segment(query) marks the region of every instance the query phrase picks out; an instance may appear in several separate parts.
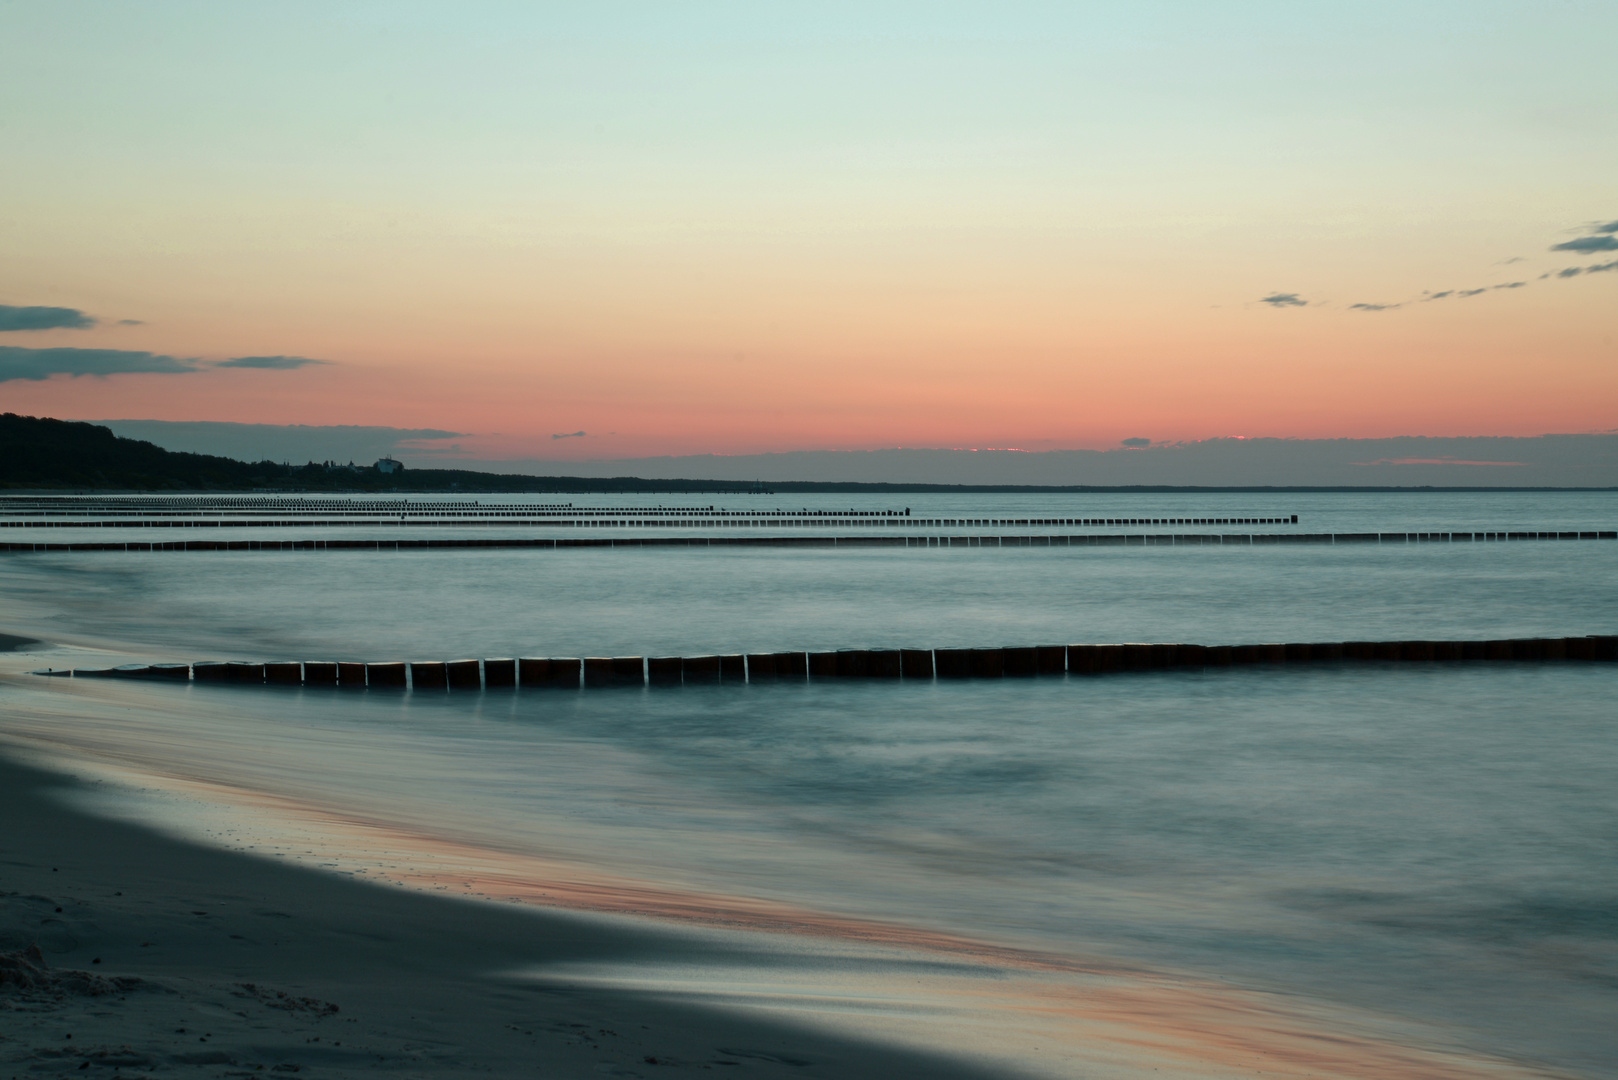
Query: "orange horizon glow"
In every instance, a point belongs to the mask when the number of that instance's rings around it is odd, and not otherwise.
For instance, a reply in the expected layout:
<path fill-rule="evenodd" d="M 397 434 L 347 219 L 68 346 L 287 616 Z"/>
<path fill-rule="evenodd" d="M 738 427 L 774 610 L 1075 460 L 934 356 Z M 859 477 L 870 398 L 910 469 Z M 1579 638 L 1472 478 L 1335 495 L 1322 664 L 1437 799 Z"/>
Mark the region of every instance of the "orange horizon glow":
<path fill-rule="evenodd" d="M 265 21 L 227 10 L 202 21 L 120 11 L 87 28 L 41 8 L 2 17 L 10 40 L 33 42 L 0 78 L 14 104 L 7 216 L 0 220 L 0 305 L 58 305 L 100 321 L 92 327 L 0 332 L 0 348 L 126 350 L 188 359 L 280 355 L 325 361 L 305 368 L 6 380 L 0 357 L 0 410 L 65 418 L 371 425 L 463 431 L 460 454 L 489 461 L 904 447 L 1104 448 L 1129 438 L 1190 442 L 1231 432 L 1303 438 L 1537 434 L 1618 430 L 1618 255 L 1610 181 L 1618 132 L 1613 89 L 1572 57 L 1602 35 L 1543 12 L 1475 26 L 1469 42 L 1374 4 L 1351 19 L 1328 13 L 1039 13 L 939 10 L 934 23 L 775 11 L 739 19 L 699 6 L 674 21 L 648 8 L 643 34 L 580 10 L 506 13 L 499 36 L 430 9 L 362 17 L 310 13 Z M 1521 123 L 1536 108 L 1558 124 Z"/>

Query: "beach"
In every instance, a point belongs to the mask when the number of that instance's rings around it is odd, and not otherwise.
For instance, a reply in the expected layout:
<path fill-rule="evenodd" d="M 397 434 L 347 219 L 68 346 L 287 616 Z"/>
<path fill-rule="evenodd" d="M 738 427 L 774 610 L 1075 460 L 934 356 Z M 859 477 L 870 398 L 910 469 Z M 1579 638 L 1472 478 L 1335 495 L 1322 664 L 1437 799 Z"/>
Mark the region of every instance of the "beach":
<path fill-rule="evenodd" d="M 817 1022 L 791 1021 L 791 1010 L 717 1009 L 695 996 L 616 990 L 560 975 L 536 978 L 523 972 L 612 966 L 649 969 L 716 964 L 791 978 L 764 942 L 750 955 L 736 936 L 697 942 L 647 920 L 603 922 L 530 906 L 427 895 L 208 848 L 75 810 L 59 797 L 74 780 L 7 761 L 0 764 L 0 835 L 4 835 L 4 914 L 0 936 L 10 979 L 0 992 L 4 1060 L 16 1076 L 114 1067 L 122 1074 L 252 1075 L 264 1071 L 338 1077 L 376 1073 L 442 1077 L 479 1075 L 650 1076 L 673 1070 L 725 1069 L 745 1076 L 970 1078 L 1021 1075 L 1142 1076 L 1165 1071 L 1184 1076 L 1531 1077 L 1554 1073 L 1408 1043 L 1283 1003 L 1113 968 L 1087 971 L 1088 992 L 1029 994 L 1029 1002 L 1066 1012 L 1060 1044 L 1018 1066 L 1020 1034 L 1039 1039 L 1003 988 L 952 1005 L 980 1007 L 971 1024 L 999 1027 L 991 1014 L 999 996 L 1004 1028 L 965 1053 L 959 1043 L 934 1053 L 888 1039 L 836 1035 L 823 1001 L 802 1003 Z M 1033 957 L 965 957 L 939 949 L 932 961 L 958 975 L 974 962 L 984 966 L 974 977 L 999 981 L 1046 966 Z M 902 965 L 892 954 L 844 964 L 893 975 Z M 937 1028 L 950 1009 L 940 1005 L 935 1016 L 911 1016 L 913 1029 Z M 861 1003 L 853 993 L 843 1005 L 851 1014 Z M 871 1015 L 849 1028 L 872 1030 Z"/>
<path fill-rule="evenodd" d="M 53 978 L 35 991 L 9 985 L 0 990 L 0 1054 L 16 1076 L 94 1068 L 205 1075 L 268 1071 L 339 1077 L 377 1072 L 408 1075 L 655 1075 L 668 1068 L 730 1067 L 755 1076 L 930 1076 L 967 1078 L 990 1075 L 961 1062 L 626 993 L 500 977 L 499 972 L 527 965 L 677 958 L 683 944 L 651 928 L 605 927 L 537 909 L 421 895 L 175 841 L 142 828 L 86 815 L 51 796 L 71 780 L 9 762 L 0 763 L 0 828 L 4 899 L 0 949 L 12 958 L 37 944 Z M 88 973 L 89 992 L 61 975 L 72 970 Z"/>

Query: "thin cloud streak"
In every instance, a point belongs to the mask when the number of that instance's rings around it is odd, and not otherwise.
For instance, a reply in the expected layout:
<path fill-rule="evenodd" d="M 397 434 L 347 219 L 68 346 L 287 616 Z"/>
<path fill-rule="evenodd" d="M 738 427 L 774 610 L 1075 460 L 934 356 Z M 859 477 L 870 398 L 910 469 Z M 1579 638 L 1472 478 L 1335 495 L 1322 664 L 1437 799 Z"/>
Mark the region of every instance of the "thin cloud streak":
<path fill-rule="evenodd" d="M 1618 260 L 1603 264 L 1597 264 L 1584 267 L 1578 267 L 1566 268 L 1555 273 L 1556 278 L 1569 278 L 1589 274 L 1618 271 Z"/>
<path fill-rule="evenodd" d="M 44 306 L 17 306 L 0 304 L 0 332 L 19 332 L 55 329 L 87 329 L 96 326 L 98 321 L 78 309 Z"/>
<path fill-rule="evenodd" d="M 295 356 L 271 355 L 269 356 L 250 356 L 234 358 L 220 362 L 212 366 L 223 368 L 242 368 L 272 370 L 292 370 L 311 365 L 328 365 L 331 361 Z"/>
<path fill-rule="evenodd" d="M 1584 227 L 1585 235 L 1550 246 L 1549 251 L 1566 251 L 1593 254 L 1599 252 L 1618 252 L 1618 220 L 1589 224 Z M 1356 303 L 1347 305 L 1347 310 L 1369 312 L 1397 310 L 1409 303 L 1422 303 L 1453 298 L 1471 298 L 1490 291 L 1519 289 L 1528 286 L 1529 281 L 1516 281 L 1468 289 L 1447 289 L 1435 292 L 1425 292 L 1417 300 L 1394 303 Z M 1545 272 L 1536 279 L 1540 281 L 1569 279 L 1595 273 L 1609 272 L 1618 269 L 1618 261 L 1580 267 L 1570 267 Z M 1274 293 L 1258 301 L 1273 307 L 1307 306 L 1307 302 L 1296 293 Z M 1498 266 L 1521 261 L 1521 257 L 1512 257 Z M 1317 307 L 1331 307 L 1331 304 L 1316 304 Z"/>
<path fill-rule="evenodd" d="M 290 370 L 313 364 L 327 364 L 331 362 L 299 357 L 273 356 L 240 357 L 214 363 L 195 358 L 179 358 L 145 351 L 67 347 L 39 348 L 0 346 L 0 381 L 41 381 L 57 376 L 76 378 L 83 376 L 104 377 L 122 374 L 192 374 L 218 368 L 240 368 L 274 370 Z"/>
<path fill-rule="evenodd" d="M 1554 245 L 1548 250 L 1555 251 L 1569 251 L 1590 254 L 1611 251 L 1618 251 L 1618 236 L 1608 235 L 1594 235 L 1578 238 Z"/>
<path fill-rule="evenodd" d="M 0 345 L 0 382 L 21 380 L 40 381 L 59 375 L 104 377 L 117 374 L 144 373 L 180 374 L 199 371 L 198 361 L 142 351 L 62 347 L 38 349 Z"/>

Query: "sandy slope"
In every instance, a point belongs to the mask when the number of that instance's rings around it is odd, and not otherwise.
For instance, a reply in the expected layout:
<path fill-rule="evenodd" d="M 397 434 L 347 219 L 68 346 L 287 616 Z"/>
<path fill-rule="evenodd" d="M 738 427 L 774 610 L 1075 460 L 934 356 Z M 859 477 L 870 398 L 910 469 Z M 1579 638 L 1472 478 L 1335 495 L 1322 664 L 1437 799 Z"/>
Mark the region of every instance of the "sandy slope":
<path fill-rule="evenodd" d="M 522 965 L 677 959 L 682 943 L 655 933 L 606 929 L 562 915 L 410 893 L 190 845 L 69 810 L 46 793 L 63 778 L 0 762 L 0 949 L 12 955 L 36 943 L 57 986 L 0 986 L 0 1077 L 86 1070 L 209 1076 L 302 1072 L 335 1077 L 381 1072 L 397 1075 L 651 1076 L 701 1069 L 755 1077 L 970 1077 L 983 1075 L 964 1065 L 617 991 L 540 984 L 489 974 Z M 72 969 L 98 978 L 59 981 Z"/>

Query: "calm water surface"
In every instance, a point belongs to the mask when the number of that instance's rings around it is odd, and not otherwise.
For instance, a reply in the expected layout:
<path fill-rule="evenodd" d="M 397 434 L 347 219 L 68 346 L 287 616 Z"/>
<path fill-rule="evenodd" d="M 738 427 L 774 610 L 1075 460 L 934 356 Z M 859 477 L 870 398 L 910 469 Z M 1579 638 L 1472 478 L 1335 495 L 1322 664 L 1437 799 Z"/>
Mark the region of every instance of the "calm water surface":
<path fill-rule="evenodd" d="M 1077 955 L 1111 955 L 1456 1026 L 1473 1046 L 1596 1076 L 1618 1076 L 1618 727 L 1614 669 L 1579 665 L 1368 665 L 948 684 L 735 686 L 650 692 L 388 695 L 6 679 L 0 733 L 163 760 L 193 773 L 655 881 L 896 921 Z M 413 659 L 508 655 L 656 654 L 894 645 L 952 646 L 1135 640 L 1220 642 L 1613 633 L 1618 620 L 1618 542 L 1480 545 L 1143 549 L 497 551 L 35 555 L 0 558 L 0 630 L 157 658 Z M 1202 495 L 1257 514 L 1298 512 L 1305 531 L 1613 528 L 1618 502 L 1612 494 L 1446 496 Z M 1057 516 L 1054 503 L 1023 499 L 1025 516 Z M 980 503 L 937 512 L 1007 513 Z"/>

